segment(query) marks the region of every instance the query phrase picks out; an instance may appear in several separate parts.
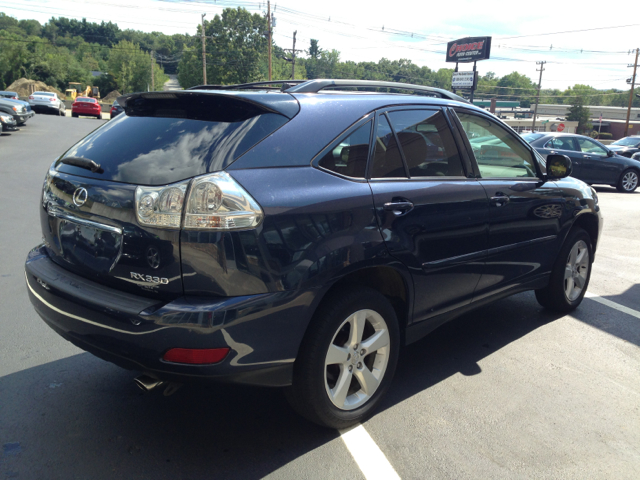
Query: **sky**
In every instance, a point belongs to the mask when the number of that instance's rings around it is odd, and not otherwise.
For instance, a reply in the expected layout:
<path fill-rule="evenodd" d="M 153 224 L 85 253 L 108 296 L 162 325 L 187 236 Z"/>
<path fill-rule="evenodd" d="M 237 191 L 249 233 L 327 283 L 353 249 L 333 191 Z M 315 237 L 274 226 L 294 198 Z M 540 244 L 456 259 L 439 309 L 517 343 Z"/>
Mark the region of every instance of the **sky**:
<path fill-rule="evenodd" d="M 631 77 L 633 69 L 627 67 L 635 61 L 634 49 L 640 47 L 640 19 L 637 2 L 619 1 L 611 8 L 601 3 L 558 2 L 552 6 L 547 2 L 512 2 L 489 0 L 458 0 L 454 2 L 415 0 L 370 0 L 366 1 L 326 0 L 315 2 L 276 0 L 270 4 L 275 18 L 274 40 L 281 48 L 292 48 L 293 32 L 297 31 L 296 49 L 308 49 L 310 39 L 318 39 L 320 48 L 340 51 L 340 60 L 367 61 L 409 59 L 415 64 L 433 69 L 452 68 L 455 64 L 445 63 L 446 42 L 469 36 L 492 36 L 491 58 L 477 63 L 480 76 L 490 71 L 500 76 L 516 71 L 538 81 L 537 61 L 545 61 L 541 87 L 564 89 L 575 84 L 587 84 L 599 89 L 611 88 L 628 89 L 626 79 Z M 241 6 L 254 13 L 267 13 L 266 1 L 233 0 L 188 1 L 182 0 L 19 0 L 0 0 L 0 11 L 19 19 L 35 19 L 44 24 L 51 17 L 85 18 L 92 22 L 109 21 L 117 23 L 121 29 L 195 34 L 202 12 L 209 20 L 225 8 Z M 461 65 L 460 70 L 471 70 L 472 64 Z"/>

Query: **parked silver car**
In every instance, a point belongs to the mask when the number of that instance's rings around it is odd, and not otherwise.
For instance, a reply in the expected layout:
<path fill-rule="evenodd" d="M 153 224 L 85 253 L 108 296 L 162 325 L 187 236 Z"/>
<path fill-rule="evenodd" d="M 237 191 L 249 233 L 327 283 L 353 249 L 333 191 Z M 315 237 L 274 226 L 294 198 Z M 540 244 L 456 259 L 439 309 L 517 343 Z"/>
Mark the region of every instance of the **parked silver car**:
<path fill-rule="evenodd" d="M 62 99 L 58 98 L 57 94 L 52 92 L 46 92 L 38 91 L 30 94 L 28 101 L 34 111 L 39 112 L 54 112 L 61 116 L 66 116 L 66 108 Z"/>

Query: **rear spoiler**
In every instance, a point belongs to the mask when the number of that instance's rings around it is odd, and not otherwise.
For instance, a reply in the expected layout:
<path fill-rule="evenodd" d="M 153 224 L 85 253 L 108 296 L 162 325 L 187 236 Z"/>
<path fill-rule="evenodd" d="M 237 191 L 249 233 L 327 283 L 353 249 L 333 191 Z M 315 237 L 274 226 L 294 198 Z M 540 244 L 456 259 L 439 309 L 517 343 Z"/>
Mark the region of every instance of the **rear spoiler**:
<path fill-rule="evenodd" d="M 207 98 L 213 101 L 213 97 L 224 97 L 246 103 L 249 108 L 257 109 L 265 113 L 278 113 L 290 119 L 294 117 L 299 111 L 300 107 L 298 101 L 291 95 L 284 93 L 275 93 L 239 92 L 208 90 L 193 90 L 189 91 L 181 90 L 182 91 L 159 92 L 145 92 L 133 93 L 120 96 L 116 100 L 120 106 L 122 106 L 126 114 L 130 115 L 135 101 L 139 99 L 147 99 L 153 101 L 161 101 L 165 100 L 175 105 L 179 104 L 181 100 L 190 101 L 199 97 Z"/>

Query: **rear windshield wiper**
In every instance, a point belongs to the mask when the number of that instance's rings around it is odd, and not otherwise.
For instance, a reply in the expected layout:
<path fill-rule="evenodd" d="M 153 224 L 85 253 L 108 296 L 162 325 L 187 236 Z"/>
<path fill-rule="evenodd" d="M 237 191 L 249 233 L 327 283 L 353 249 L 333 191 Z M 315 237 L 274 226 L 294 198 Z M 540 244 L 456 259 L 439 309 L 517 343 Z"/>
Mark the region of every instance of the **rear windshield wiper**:
<path fill-rule="evenodd" d="M 70 156 L 62 159 L 59 161 L 62 163 L 90 170 L 95 173 L 104 173 L 104 171 L 99 164 L 92 160 L 86 158 L 80 157 Z"/>

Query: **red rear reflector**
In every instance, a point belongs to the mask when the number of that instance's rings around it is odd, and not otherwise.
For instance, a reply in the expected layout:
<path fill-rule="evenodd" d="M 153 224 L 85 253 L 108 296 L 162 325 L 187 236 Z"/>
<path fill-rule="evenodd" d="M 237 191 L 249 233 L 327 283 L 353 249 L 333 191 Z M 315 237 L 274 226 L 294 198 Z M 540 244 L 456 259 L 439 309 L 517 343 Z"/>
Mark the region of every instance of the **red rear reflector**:
<path fill-rule="evenodd" d="M 224 359 L 228 353 L 230 349 L 227 347 L 224 348 L 208 349 L 193 349 L 175 348 L 171 349 L 164 354 L 163 360 L 174 363 L 195 364 L 209 364 L 218 363 Z"/>

